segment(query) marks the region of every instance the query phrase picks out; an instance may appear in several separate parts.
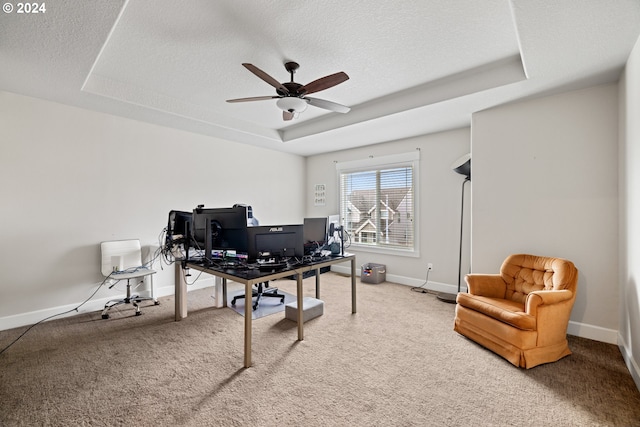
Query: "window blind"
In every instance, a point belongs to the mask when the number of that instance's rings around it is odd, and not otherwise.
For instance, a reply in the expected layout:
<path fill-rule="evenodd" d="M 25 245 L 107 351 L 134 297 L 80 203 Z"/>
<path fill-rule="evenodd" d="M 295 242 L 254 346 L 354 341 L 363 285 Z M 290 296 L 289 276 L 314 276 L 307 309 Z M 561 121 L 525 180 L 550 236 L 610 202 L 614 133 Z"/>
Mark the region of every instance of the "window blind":
<path fill-rule="evenodd" d="M 356 168 L 348 168 L 356 164 L 338 166 L 341 223 L 350 237 L 352 245 L 394 249 L 415 250 L 415 213 L 416 171 L 417 159 L 413 156 L 403 161 L 397 157 L 392 160 L 401 160 L 385 164 L 385 158 L 379 159 L 368 166 L 366 161 L 358 163 Z"/>

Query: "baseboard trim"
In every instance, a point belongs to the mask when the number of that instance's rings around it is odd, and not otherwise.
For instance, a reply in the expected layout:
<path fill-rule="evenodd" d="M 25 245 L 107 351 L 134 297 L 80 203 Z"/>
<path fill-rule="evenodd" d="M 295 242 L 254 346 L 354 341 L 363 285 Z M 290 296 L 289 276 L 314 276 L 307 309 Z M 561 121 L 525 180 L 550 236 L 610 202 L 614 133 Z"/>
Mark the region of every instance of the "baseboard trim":
<path fill-rule="evenodd" d="M 618 331 L 578 322 L 570 321 L 568 326 L 567 333 L 571 335 L 594 340 L 611 344 L 618 344 Z M 413 287 L 420 287 L 434 293 L 448 293 L 457 294 L 457 285 L 431 281 L 427 282 L 412 278 L 386 273 L 386 280 L 390 282 Z M 350 268 L 342 265 L 334 265 L 331 270 L 343 274 L 350 274 Z M 466 292 L 466 286 L 461 287 L 462 292 Z M 360 270 L 355 273 L 360 276 Z"/>
<path fill-rule="evenodd" d="M 124 294 L 120 295 L 115 294 L 102 298 L 88 301 L 78 309 L 75 309 L 80 303 L 58 306 L 4 317 L 0 318 L 0 330 L 7 330 L 51 320 L 74 316 L 80 314 L 98 311 L 102 311 L 106 303 L 111 300 L 124 297 Z M 190 291 L 215 286 L 214 277 L 198 280 L 193 284 L 188 286 L 187 291 Z M 174 295 L 176 287 L 172 284 L 154 288 L 154 296 L 157 298 Z M 139 293 L 143 296 L 149 296 L 144 292 Z"/>
<path fill-rule="evenodd" d="M 119 296 L 109 296 L 103 298 L 89 301 L 77 310 L 75 310 L 78 304 L 59 306 L 0 318 L 0 330 L 6 330 L 49 320 L 73 316 L 78 314 L 103 310 L 105 303 Z M 617 331 L 592 325 L 570 321 L 568 327 L 567 334 L 612 344 L 620 345 L 621 339 Z M 457 293 L 457 286 L 450 284 L 432 281 L 427 282 L 417 279 L 387 273 L 386 280 L 390 282 L 412 287 L 420 287 L 433 293 Z M 162 297 L 173 295 L 175 289 L 173 284 L 154 288 L 155 297 Z M 198 281 L 188 287 L 188 291 L 214 286 L 214 278 L 207 278 Z M 350 274 L 350 267 L 338 265 L 333 265 L 330 270 L 346 275 Z M 634 377 L 637 383 L 640 370 L 634 362 L 625 351 L 622 356 L 629 360 L 628 365 L 633 367 L 636 373 Z M 464 286 L 461 291 L 467 291 Z M 621 348 L 627 348 L 623 344 Z M 360 272 L 356 271 L 358 277 Z"/>
<path fill-rule="evenodd" d="M 625 342 L 622 336 L 618 334 L 618 346 L 627 367 L 639 391 L 640 391 L 640 367 L 633 358 L 628 346 Z"/>
<path fill-rule="evenodd" d="M 426 282 L 423 280 L 397 275 L 386 273 L 386 281 L 412 287 L 420 287 L 431 292 L 436 293 L 442 292 L 443 293 L 450 293 L 454 294 L 457 293 L 457 285 L 454 285 L 440 282 L 430 281 Z M 338 273 L 348 275 L 350 274 L 350 267 L 343 265 L 332 265 L 330 270 Z M 466 291 L 466 286 L 462 285 L 461 291 Z M 359 270 L 355 274 L 359 277 L 361 272 Z"/>
<path fill-rule="evenodd" d="M 567 334 L 611 344 L 617 344 L 618 331 L 615 330 L 592 325 L 573 321 L 569 321 L 567 332 Z"/>

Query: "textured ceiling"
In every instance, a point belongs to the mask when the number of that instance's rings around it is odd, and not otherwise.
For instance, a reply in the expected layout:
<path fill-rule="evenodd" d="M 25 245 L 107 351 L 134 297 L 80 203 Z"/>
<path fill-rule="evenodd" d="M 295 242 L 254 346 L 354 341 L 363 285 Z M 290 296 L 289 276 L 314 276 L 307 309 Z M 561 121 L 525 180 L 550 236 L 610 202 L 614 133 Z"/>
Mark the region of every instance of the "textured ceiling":
<path fill-rule="evenodd" d="M 46 13 L 34 15 L 3 13 L 0 17 L 0 89 L 295 154 L 308 155 L 393 140 L 469 125 L 471 113 L 521 98 L 615 81 L 640 32 L 640 0 L 396 0 L 307 1 L 191 0 L 183 2 L 160 0 L 100 1 L 96 0 L 61 0 L 47 5 Z M 292 121 L 284 122 L 274 100 L 227 104 L 226 99 L 276 94 L 275 89 L 244 68 L 241 63 L 252 63 L 282 83 L 291 79 L 283 64 L 290 60 L 301 64 L 294 81 L 303 84 L 343 70 L 351 79 L 312 96 L 352 107 L 348 114 L 335 113 L 311 106 Z"/>

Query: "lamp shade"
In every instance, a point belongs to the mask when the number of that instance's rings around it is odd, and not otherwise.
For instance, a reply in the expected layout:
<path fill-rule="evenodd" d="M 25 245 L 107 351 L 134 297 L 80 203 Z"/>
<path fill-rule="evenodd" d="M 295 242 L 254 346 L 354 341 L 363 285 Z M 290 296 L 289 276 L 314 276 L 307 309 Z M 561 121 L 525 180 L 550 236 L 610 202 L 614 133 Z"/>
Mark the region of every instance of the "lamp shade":
<path fill-rule="evenodd" d="M 307 102 L 303 99 L 296 97 L 289 96 L 278 99 L 276 104 L 281 110 L 286 111 L 292 113 L 299 113 L 304 111 L 307 107 Z"/>
<path fill-rule="evenodd" d="M 464 155 L 455 161 L 451 166 L 454 171 L 460 174 L 465 175 L 467 179 L 471 179 L 471 154 L 469 153 Z"/>

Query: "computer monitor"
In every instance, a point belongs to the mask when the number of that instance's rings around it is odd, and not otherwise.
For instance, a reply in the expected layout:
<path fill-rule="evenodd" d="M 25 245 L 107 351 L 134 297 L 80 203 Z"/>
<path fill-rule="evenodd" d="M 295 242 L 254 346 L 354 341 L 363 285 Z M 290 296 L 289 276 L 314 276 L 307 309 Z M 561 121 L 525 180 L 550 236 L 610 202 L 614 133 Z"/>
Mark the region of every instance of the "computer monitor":
<path fill-rule="evenodd" d="M 214 258 L 218 258 L 226 255 L 233 255 L 241 258 L 248 253 L 247 220 L 247 210 L 245 206 L 239 206 L 228 208 L 206 208 L 200 206 L 193 210 L 192 217 L 192 236 L 193 244 L 199 248 L 205 250 L 205 257 L 209 262 Z"/>
<path fill-rule="evenodd" d="M 183 245 L 186 254 L 188 255 L 188 249 L 190 242 L 191 225 L 192 217 L 192 213 L 188 212 L 172 210 L 169 213 L 168 221 L 165 238 L 165 249 L 167 253 L 171 253 L 178 246 Z"/>
<path fill-rule="evenodd" d="M 317 243 L 322 246 L 326 241 L 327 233 L 328 221 L 328 217 L 320 217 L 316 218 L 304 218 L 304 244 L 313 243 Z"/>
<path fill-rule="evenodd" d="M 173 239 L 178 239 L 183 238 L 189 236 L 190 232 L 190 228 L 192 219 L 192 212 L 189 212 L 173 210 L 168 213 L 169 215 L 167 229 L 167 235 Z"/>
<path fill-rule="evenodd" d="M 328 224 L 328 217 L 320 217 L 316 218 L 304 218 L 304 244 L 305 254 L 311 254 L 319 250 L 327 243 Z"/>
<path fill-rule="evenodd" d="M 304 256 L 304 225 L 277 225 L 275 226 L 257 226 L 248 228 L 248 251 L 250 260 L 255 260 L 263 258 L 273 258 L 278 262 L 283 258 Z"/>

